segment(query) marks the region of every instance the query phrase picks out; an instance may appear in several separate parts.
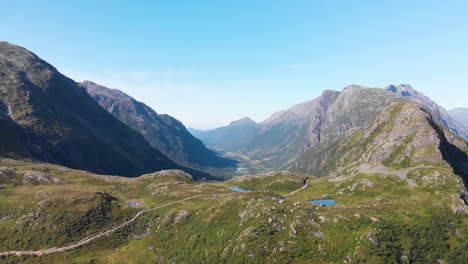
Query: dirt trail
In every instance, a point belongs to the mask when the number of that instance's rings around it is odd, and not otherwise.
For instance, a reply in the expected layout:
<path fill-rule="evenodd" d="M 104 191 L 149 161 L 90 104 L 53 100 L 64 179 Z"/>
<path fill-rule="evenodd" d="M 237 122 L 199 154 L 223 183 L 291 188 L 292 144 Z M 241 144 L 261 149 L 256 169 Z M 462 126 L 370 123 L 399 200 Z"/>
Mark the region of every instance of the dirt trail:
<path fill-rule="evenodd" d="M 309 179 L 306 179 L 306 181 L 304 185 L 305 186 L 303 186 L 300 188 L 296 190 L 291 192 L 292 193 L 287 194 L 286 196 L 292 195 L 302 190 L 303 189 L 307 188 L 308 187 Z"/>
<path fill-rule="evenodd" d="M 142 210 L 129 220 L 119 225 L 95 235 L 81 240 L 62 247 L 56 247 L 45 249 L 34 250 L 24 251 L 14 251 L 0 252 L 0 256 L 38 256 L 60 252 L 69 250 L 74 249 L 89 243 L 103 236 L 108 235 L 121 228 L 128 225 L 136 220 L 140 216 L 144 213 L 159 209 L 178 203 L 189 200 L 201 197 L 231 195 L 236 193 L 223 193 L 219 194 L 209 194 L 197 195 L 193 196 L 183 199 L 175 201 L 149 209 Z M 288 194 L 291 195 L 299 191 L 308 187 L 309 179 L 307 179 L 304 185 L 300 188 Z"/>
<path fill-rule="evenodd" d="M 103 236 L 108 235 L 121 228 L 128 225 L 136 220 L 140 216 L 144 213 L 159 209 L 178 203 L 189 200 L 201 197 L 212 196 L 219 196 L 228 195 L 234 193 L 222 193 L 220 194 L 206 194 L 193 196 L 183 199 L 175 201 L 159 206 L 150 209 L 146 209 L 139 212 L 133 217 L 129 220 L 119 225 L 95 235 L 81 240 L 62 247 L 56 247 L 45 249 L 34 250 L 26 251 L 14 251 L 0 252 L 0 256 L 39 256 L 54 253 L 61 252 L 69 250 L 74 249 L 89 243 Z"/>

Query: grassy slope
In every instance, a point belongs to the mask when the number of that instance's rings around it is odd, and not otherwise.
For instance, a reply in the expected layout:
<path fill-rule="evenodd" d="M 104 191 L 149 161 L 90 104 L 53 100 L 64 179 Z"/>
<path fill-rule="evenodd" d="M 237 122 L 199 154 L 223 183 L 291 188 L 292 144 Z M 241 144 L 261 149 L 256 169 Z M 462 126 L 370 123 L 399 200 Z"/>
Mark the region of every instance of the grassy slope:
<path fill-rule="evenodd" d="M 98 232 L 129 217 L 140 209 L 199 194 L 228 192 L 227 186 L 255 187 L 262 192 L 242 194 L 238 193 L 216 198 L 209 197 L 199 198 L 148 213 L 134 223 L 107 237 L 101 238 L 78 249 L 40 257 L 10 257 L 1 259 L 2 263 L 17 263 L 20 259 L 25 263 L 146 263 L 150 262 L 173 263 L 254 263 L 263 262 L 326 263 L 351 262 L 386 263 L 398 262 L 406 258 L 416 263 L 430 263 L 442 258 L 450 263 L 461 263 L 467 256 L 468 216 L 453 214 L 450 207 L 461 203 L 457 196 L 461 181 L 449 171 L 443 168 L 420 169 L 409 174 L 419 186 L 411 188 L 406 182 L 390 175 L 359 174 L 342 180 L 309 177 L 309 187 L 291 196 L 285 195 L 303 183 L 306 175 L 272 174 L 268 177 L 261 176 L 246 180 L 233 180 L 228 182 L 199 184 L 181 175 L 172 177 L 153 177 L 149 175 L 133 179 L 100 176 L 51 165 L 32 164 L 2 159 L 0 166 L 15 167 L 19 176 L 0 182 L 0 251 L 12 249 L 33 249 L 63 245 Z M 25 170 L 43 171 L 46 166 L 52 176 L 64 179 L 69 183 L 55 185 L 24 185 L 20 177 Z M 332 196 L 338 201 L 338 206 L 322 207 L 311 204 L 307 200 Z M 422 177 L 436 171 L 441 175 L 437 181 L 428 181 Z M 129 200 L 138 200 L 142 203 L 137 208 L 126 205 Z M 287 197 L 284 203 L 279 202 L 279 195 Z M 38 208 L 42 208 L 39 216 L 35 217 Z"/>

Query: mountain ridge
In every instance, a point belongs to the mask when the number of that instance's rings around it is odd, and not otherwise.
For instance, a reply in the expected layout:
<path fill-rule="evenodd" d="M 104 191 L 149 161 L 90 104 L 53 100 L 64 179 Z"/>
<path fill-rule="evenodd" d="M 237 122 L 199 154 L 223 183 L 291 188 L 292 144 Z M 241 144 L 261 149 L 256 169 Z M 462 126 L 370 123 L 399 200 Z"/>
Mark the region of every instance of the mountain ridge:
<path fill-rule="evenodd" d="M 139 134 L 115 118 L 96 103 L 83 88 L 79 86 L 71 79 L 63 75 L 53 66 L 26 49 L 6 42 L 0 42 L 0 99 L 4 113 L 2 119 L 9 123 L 9 127 L 22 131 L 23 135 L 20 142 L 32 151 L 25 151 L 7 142 L 5 138 L 1 139 L 0 145 L 4 153 L 11 157 L 40 160 L 63 165 L 73 168 L 82 169 L 101 174 L 110 174 L 130 176 L 136 176 L 149 172 L 165 169 L 184 168 L 169 159 L 159 151 L 151 147 L 147 141 Z M 193 174 L 209 176 L 207 174 L 191 170 Z"/>
<path fill-rule="evenodd" d="M 223 168 L 224 167 L 235 166 L 236 161 L 220 157 L 215 153 L 205 147 L 203 143 L 189 132 L 182 122 L 166 114 L 159 114 L 152 108 L 121 91 L 103 86 L 90 81 L 83 81 L 80 84 L 91 96 L 97 103 L 115 117 L 145 137 L 151 146 L 161 151 L 170 158 L 175 161 L 186 166 Z"/>

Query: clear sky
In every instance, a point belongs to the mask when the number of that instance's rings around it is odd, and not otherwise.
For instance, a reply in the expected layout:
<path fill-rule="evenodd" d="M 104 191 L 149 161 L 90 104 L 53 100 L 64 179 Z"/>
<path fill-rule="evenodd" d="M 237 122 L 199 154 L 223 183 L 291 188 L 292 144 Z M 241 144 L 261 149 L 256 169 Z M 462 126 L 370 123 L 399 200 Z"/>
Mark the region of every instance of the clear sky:
<path fill-rule="evenodd" d="M 324 89 L 340 90 L 348 84 L 382 87 L 389 84 L 408 83 L 448 109 L 456 107 L 468 106 L 468 1 L 397 0 L 387 1 L 342 1 L 322 0 L 296 1 L 292 0 L 236 1 L 175 0 L 159 1 L 43 1 L 0 0 L 0 39 L 26 47 L 55 66 L 63 73 L 77 81 L 88 79 L 106 86 L 119 89 L 146 103 L 160 113 L 167 113 L 181 120 L 188 126 L 198 128 L 213 128 L 245 116 L 261 121 L 276 111 L 319 96 Z"/>

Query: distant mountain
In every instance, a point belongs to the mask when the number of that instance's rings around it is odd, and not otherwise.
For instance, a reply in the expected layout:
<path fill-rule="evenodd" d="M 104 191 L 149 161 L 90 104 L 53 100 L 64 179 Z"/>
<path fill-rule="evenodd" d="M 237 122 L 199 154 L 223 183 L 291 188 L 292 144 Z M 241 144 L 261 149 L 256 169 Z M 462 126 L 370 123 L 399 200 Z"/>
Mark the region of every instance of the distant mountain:
<path fill-rule="evenodd" d="M 196 136 L 201 140 L 209 147 L 219 149 L 227 152 L 240 150 L 247 146 L 253 139 L 253 138 L 260 130 L 261 126 L 257 123 L 248 117 L 243 118 L 232 122 L 227 126 L 218 128 L 213 130 L 205 131 L 197 131 Z"/>
<path fill-rule="evenodd" d="M 380 89 L 374 89 L 357 86 L 348 86 L 341 92 L 327 90 L 323 92 L 321 96 L 313 100 L 294 106 L 283 112 L 275 114 L 263 122 L 261 131 L 248 146 L 249 155 L 252 159 L 260 161 L 268 167 L 286 169 L 291 162 L 302 155 L 308 148 L 312 148 L 321 142 L 340 137 L 344 133 L 353 128 L 366 126 L 389 104 L 400 99 L 396 96 Z"/>
<path fill-rule="evenodd" d="M 466 152 L 468 148 L 468 143 L 462 139 L 456 136 L 442 126 L 435 118 L 433 113 L 427 107 L 411 102 L 399 102 L 387 107 L 370 125 L 365 128 L 351 130 L 341 139 L 337 139 L 318 146 L 309 150 L 296 160 L 291 169 L 295 171 L 306 172 L 321 176 L 325 176 L 334 173 L 338 176 L 342 174 L 347 175 L 360 172 L 365 173 L 388 173 L 392 170 L 401 170 L 419 167 L 425 168 L 442 167 L 450 167 L 468 183 L 468 158 Z"/>
<path fill-rule="evenodd" d="M 233 160 L 222 158 L 212 151 L 206 148 L 204 144 L 198 139 L 193 136 L 180 121 L 168 115 L 158 113 L 147 105 L 116 89 L 110 89 L 104 86 L 89 81 L 85 81 L 79 84 L 85 88 L 90 95 L 105 109 L 115 117 L 144 136 L 147 141 L 155 148 L 161 151 L 171 159 L 177 162 L 188 166 L 221 168 L 231 166 L 235 166 L 236 162 Z"/>
<path fill-rule="evenodd" d="M 206 174 L 182 167 L 172 161 L 159 151 L 151 147 L 149 143 L 139 134 L 112 116 L 95 102 L 83 88 L 70 79 L 61 74 L 51 65 L 41 59 L 36 55 L 25 49 L 6 42 L 0 42 L 0 112 L 0 120 L 2 127 L 0 142 L 0 155 L 15 158 L 27 158 L 49 162 L 98 173 L 129 176 L 135 176 L 164 169 L 184 169 L 199 176 Z"/>
<path fill-rule="evenodd" d="M 456 134 L 465 138 L 468 139 L 468 127 L 461 122 L 451 117 L 449 113 L 441 106 L 422 93 L 415 90 L 408 84 L 402 84 L 400 85 L 391 85 L 386 88 L 387 90 L 412 100 L 429 108 L 434 114 L 434 118 L 439 122 L 443 124 L 443 126 L 447 128 Z"/>
<path fill-rule="evenodd" d="M 352 85 L 347 87 L 341 92 L 328 90 L 323 92 L 321 96 L 313 100 L 296 105 L 284 111 L 277 112 L 260 124 L 256 124 L 250 129 L 241 130 L 232 124 L 203 134 L 200 138 L 208 145 L 221 149 L 231 151 L 240 151 L 245 155 L 268 168 L 279 169 L 287 169 L 295 159 L 299 158 L 304 152 L 322 142 L 341 137 L 350 129 L 367 126 L 385 107 L 396 101 L 406 100 L 398 95 L 383 90 Z M 228 143 L 230 148 L 225 148 Z"/>
<path fill-rule="evenodd" d="M 189 132 L 190 133 L 195 137 L 198 138 L 198 135 L 203 133 L 209 130 L 194 129 L 196 128 L 194 128 L 188 127 L 187 129 Z"/>
<path fill-rule="evenodd" d="M 213 130 L 217 132 L 202 132 L 199 138 L 210 146 L 224 150 L 241 152 L 244 156 L 271 169 L 288 169 L 310 149 L 319 148 L 328 148 L 332 143 L 342 139 L 350 130 L 365 128 L 387 107 L 395 102 L 413 101 L 425 106 L 433 113 L 434 121 L 457 134 L 465 137 L 465 127 L 452 119 L 444 109 L 424 95 L 414 90 L 408 85 L 391 85 L 385 88 L 371 88 L 354 85 L 350 85 L 341 92 L 327 90 L 318 98 L 294 106 L 286 110 L 277 112 L 262 122 L 256 125 L 254 129 L 240 131 L 229 126 Z M 225 148 L 228 143 L 230 148 Z M 241 136 L 242 140 L 238 140 Z"/>
<path fill-rule="evenodd" d="M 449 115 L 455 120 L 466 127 L 468 127 L 468 108 L 456 108 L 449 111 Z"/>

